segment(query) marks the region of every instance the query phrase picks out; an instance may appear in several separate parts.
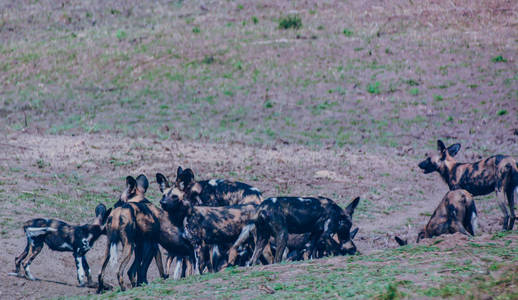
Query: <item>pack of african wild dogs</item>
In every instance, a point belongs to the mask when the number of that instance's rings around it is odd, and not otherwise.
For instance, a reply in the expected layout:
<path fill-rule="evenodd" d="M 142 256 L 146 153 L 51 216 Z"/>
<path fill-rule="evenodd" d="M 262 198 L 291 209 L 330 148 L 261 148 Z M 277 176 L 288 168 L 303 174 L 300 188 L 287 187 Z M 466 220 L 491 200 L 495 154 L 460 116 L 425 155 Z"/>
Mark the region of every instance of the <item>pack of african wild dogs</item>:
<path fill-rule="evenodd" d="M 358 229 L 353 229 L 352 217 L 361 198 L 355 197 L 344 209 L 331 199 L 319 196 L 273 197 L 264 199 L 259 189 L 245 183 L 219 179 L 197 181 L 192 170 L 179 167 L 174 182 L 160 173 L 156 174 L 157 188 L 162 192 L 159 208 L 145 197 L 150 183 L 143 173 L 137 177 L 128 176 L 118 201 L 110 209 L 100 203 L 95 209 L 95 220 L 89 224 L 73 226 L 56 219 L 37 218 L 25 222 L 23 227 L 27 241 L 25 249 L 15 260 L 15 275 L 35 281 L 29 267 L 45 244 L 52 250 L 72 252 L 76 263 L 77 280 L 80 286 L 96 287 L 99 293 L 111 287 L 103 281 L 107 266 L 117 267 L 117 279 L 121 290 L 125 290 L 124 277 L 129 262 L 134 258 L 127 274 L 132 287 L 147 283 L 147 270 L 154 259 L 161 277 L 168 278 L 170 270 L 174 279 L 206 272 L 217 272 L 229 266 L 247 266 L 320 258 L 326 256 L 352 255 L 359 254 L 353 241 Z M 424 229 L 418 233 L 417 242 L 423 239 L 455 232 L 474 236 L 477 231 L 477 212 L 473 196 L 485 195 L 495 192 L 503 217 L 503 230 L 512 230 L 515 222 L 514 197 L 518 190 L 518 164 L 511 156 L 497 155 L 472 163 L 459 163 L 454 158 L 461 146 L 457 144 L 446 147 L 442 140 L 437 140 L 437 151 L 428 154 L 418 165 L 425 174 L 437 172 L 449 187 Z M 86 254 L 102 234 L 107 237 L 107 247 L 97 283 L 93 281 Z M 408 241 L 395 236 L 399 245 L 406 245 Z M 165 269 L 160 248 L 166 252 Z"/>

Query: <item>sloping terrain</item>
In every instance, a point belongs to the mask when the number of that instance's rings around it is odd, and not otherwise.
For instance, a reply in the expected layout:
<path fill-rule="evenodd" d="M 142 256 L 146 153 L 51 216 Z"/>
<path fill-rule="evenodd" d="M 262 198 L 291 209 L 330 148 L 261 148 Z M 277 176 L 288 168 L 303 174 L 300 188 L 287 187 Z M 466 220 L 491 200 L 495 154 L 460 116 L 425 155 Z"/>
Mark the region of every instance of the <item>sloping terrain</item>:
<path fill-rule="evenodd" d="M 153 177 L 157 171 L 173 176 L 178 166 L 193 168 L 198 179 L 227 178 L 247 182 L 261 189 L 265 196 L 290 195 L 324 195 L 344 206 L 357 195 L 362 199 L 353 219 L 360 230 L 355 242 L 362 255 L 248 268 L 238 268 L 176 281 L 158 281 L 145 288 L 106 296 L 149 298 L 167 296 L 172 298 L 285 297 L 330 298 L 352 296 L 360 298 L 487 297 L 513 298 L 517 297 L 518 239 L 516 232 L 499 233 L 501 217 L 494 194 L 476 198 L 481 235 L 470 239 L 456 234 L 397 249 L 394 234 L 414 241 L 447 189 L 437 174 L 425 175 L 416 167 L 426 152 L 435 150 L 438 137 L 449 143 L 461 142 L 458 161 L 472 161 L 501 152 L 518 158 L 518 4 L 514 1 L 321 1 L 109 1 L 0 1 L 0 125 L 0 225 L 0 298 L 46 298 L 90 295 L 94 290 L 76 287 L 73 255 L 43 250 L 30 269 L 41 281 L 32 282 L 7 275 L 25 244 L 21 224 L 32 217 L 56 217 L 71 223 L 88 223 L 98 202 L 110 205 L 118 199 L 127 175 L 146 174 L 151 182 L 147 197 L 158 204 L 159 192 Z M 87 255 L 95 277 L 98 272 L 106 244 L 103 237 Z M 152 266 L 149 279 L 157 279 L 156 268 Z M 116 283 L 112 269 L 106 281 Z"/>

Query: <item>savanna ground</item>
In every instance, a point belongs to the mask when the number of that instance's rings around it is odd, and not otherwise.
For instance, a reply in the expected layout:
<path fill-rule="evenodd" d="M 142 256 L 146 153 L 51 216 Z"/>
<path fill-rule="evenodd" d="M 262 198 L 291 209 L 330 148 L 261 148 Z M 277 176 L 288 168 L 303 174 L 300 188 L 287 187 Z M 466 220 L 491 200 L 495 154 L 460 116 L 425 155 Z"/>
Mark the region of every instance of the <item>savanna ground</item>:
<path fill-rule="evenodd" d="M 426 151 L 434 151 L 437 138 L 462 144 L 459 161 L 472 161 L 498 152 L 518 157 L 518 1 L 372 1 L 103 1 L 69 1 L 0 1 L 0 182 L 1 216 L 0 295 L 1 299 L 84 296 L 95 291 L 77 286 L 72 255 L 43 250 L 30 268 L 40 282 L 6 276 L 25 243 L 21 226 L 26 219 L 39 216 L 60 218 L 71 223 L 88 223 L 98 202 L 110 205 L 118 198 L 125 176 L 144 173 L 152 180 L 147 196 L 157 204 L 160 195 L 153 176 L 157 171 L 173 176 L 178 165 L 193 168 L 198 179 L 227 178 L 247 182 L 261 189 L 265 195 L 325 195 L 345 206 L 355 195 L 362 198 L 353 220 L 360 230 L 355 242 L 362 255 L 230 270 L 176 281 L 160 281 L 152 264 L 149 286 L 122 293 L 110 292 L 105 297 L 175 298 L 282 297 L 334 298 L 351 296 L 360 298 L 495 297 L 518 298 L 518 233 L 500 233 L 501 216 L 493 195 L 476 198 L 481 232 L 478 237 L 444 236 L 416 245 L 397 248 L 392 236 L 398 235 L 414 241 L 418 230 L 424 225 L 448 187 L 435 175 L 423 175 L 416 166 Z M 87 255 L 95 278 L 98 273 L 106 242 L 103 237 Z M 114 271 L 110 271 L 106 280 L 115 284 Z"/>

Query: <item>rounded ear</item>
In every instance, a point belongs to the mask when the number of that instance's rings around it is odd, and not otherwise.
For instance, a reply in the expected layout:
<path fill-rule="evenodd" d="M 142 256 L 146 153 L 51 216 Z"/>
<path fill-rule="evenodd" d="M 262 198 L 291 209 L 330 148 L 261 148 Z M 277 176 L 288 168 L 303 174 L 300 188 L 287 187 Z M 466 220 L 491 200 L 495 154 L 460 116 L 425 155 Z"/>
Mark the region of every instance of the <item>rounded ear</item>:
<path fill-rule="evenodd" d="M 185 169 L 182 176 L 182 179 L 185 183 L 187 185 L 192 181 L 194 180 L 194 174 L 192 170 L 193 169 L 187 168 L 189 169 Z"/>
<path fill-rule="evenodd" d="M 458 143 L 452 145 L 447 148 L 449 155 L 453 157 L 454 156 L 458 153 L 461 147 L 462 146 Z"/>
<path fill-rule="evenodd" d="M 407 245 L 407 240 L 404 240 L 400 238 L 397 236 L 395 236 L 395 239 L 397 243 L 401 246 Z"/>
<path fill-rule="evenodd" d="M 157 173 L 156 176 L 156 180 L 159 186 L 161 192 L 163 193 L 165 189 L 170 187 L 170 184 L 167 178 L 163 174 L 159 173 Z"/>
<path fill-rule="evenodd" d="M 179 166 L 177 170 L 177 178 L 180 177 L 183 172 L 183 170 L 181 166 Z"/>
<path fill-rule="evenodd" d="M 147 178 L 144 174 L 140 174 L 137 178 L 136 180 L 138 189 L 141 193 L 145 193 L 147 190 L 149 186 L 149 183 Z"/>
<path fill-rule="evenodd" d="M 354 211 L 358 204 L 360 199 L 360 197 L 356 197 L 346 208 L 345 211 L 347 215 L 352 216 L 354 212 Z"/>
<path fill-rule="evenodd" d="M 356 228 L 350 232 L 350 238 L 351 240 L 354 239 L 354 238 L 358 232 L 359 230 L 358 226 L 357 228 Z"/>
<path fill-rule="evenodd" d="M 136 186 L 136 180 L 131 176 L 127 176 L 126 179 L 126 186 L 129 191 L 133 190 Z"/>
<path fill-rule="evenodd" d="M 97 217 L 101 216 L 102 218 L 106 212 L 106 206 L 103 204 L 101 203 L 97 205 L 95 209 L 95 216 Z"/>
<path fill-rule="evenodd" d="M 444 142 L 443 144 L 442 140 L 438 139 L 440 140 L 437 140 L 437 149 L 439 152 L 443 152 L 446 148 Z"/>

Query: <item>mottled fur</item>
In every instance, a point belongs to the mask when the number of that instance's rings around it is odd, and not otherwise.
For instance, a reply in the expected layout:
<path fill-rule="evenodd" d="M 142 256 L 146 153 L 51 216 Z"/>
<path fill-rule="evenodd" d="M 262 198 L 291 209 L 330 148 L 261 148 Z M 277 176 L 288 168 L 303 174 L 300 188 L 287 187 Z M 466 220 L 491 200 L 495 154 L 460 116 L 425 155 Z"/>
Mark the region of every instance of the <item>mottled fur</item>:
<path fill-rule="evenodd" d="M 104 231 L 104 224 L 109 213 L 110 213 L 102 203 L 95 208 L 96 218 L 92 224 L 72 226 L 60 220 L 39 218 L 26 221 L 23 227 L 27 240 L 27 244 L 24 250 L 15 260 L 15 271 L 18 276 L 23 276 L 31 280 L 35 280 L 29 269 L 30 265 L 43 248 L 45 243 L 52 250 L 73 252 L 74 257 L 76 264 L 77 278 L 80 286 L 88 285 L 92 285 L 91 272 L 85 254 L 92 248 L 94 243 Z M 21 265 L 23 265 L 23 272 L 21 266 Z M 87 281 L 85 283 L 85 276 Z"/>
<path fill-rule="evenodd" d="M 419 163 L 419 167 L 427 174 L 437 171 L 448 186 L 450 190 L 462 189 L 466 190 L 474 196 L 485 195 L 496 192 L 500 207 L 504 215 L 503 226 L 503 230 L 512 230 L 516 218 L 514 210 L 514 195 L 518 190 L 518 166 L 515 159 L 509 156 L 499 155 L 492 156 L 474 163 L 458 163 L 454 158 L 460 149 L 461 145 L 457 144 L 452 145 L 447 148 L 441 140 L 437 140 L 438 152 L 426 154 L 426 159 Z"/>

